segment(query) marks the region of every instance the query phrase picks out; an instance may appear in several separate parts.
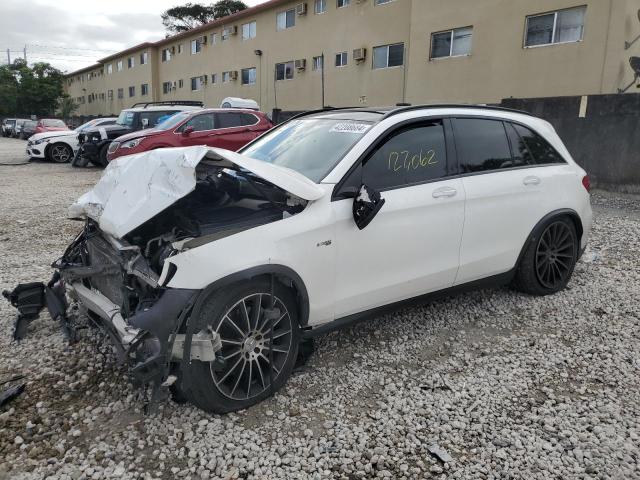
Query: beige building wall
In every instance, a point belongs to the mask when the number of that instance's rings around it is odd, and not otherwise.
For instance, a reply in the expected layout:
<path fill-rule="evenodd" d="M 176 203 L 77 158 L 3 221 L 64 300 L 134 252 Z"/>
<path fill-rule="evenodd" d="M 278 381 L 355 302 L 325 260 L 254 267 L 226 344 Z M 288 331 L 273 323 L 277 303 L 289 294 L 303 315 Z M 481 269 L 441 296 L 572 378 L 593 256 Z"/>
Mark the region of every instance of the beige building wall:
<path fill-rule="evenodd" d="M 265 112 L 277 107 L 284 110 L 301 110 L 322 107 L 322 74 L 312 69 L 313 57 L 325 54 L 324 84 L 325 106 L 370 106 L 391 105 L 401 102 L 419 103 L 448 102 L 492 103 L 508 97 L 534 97 L 614 93 L 634 79 L 627 60 L 633 55 L 640 55 L 640 40 L 626 51 L 624 43 L 640 35 L 640 22 L 637 17 L 640 0 L 394 0 L 378 6 L 374 0 L 352 0 L 349 6 L 336 9 L 336 0 L 326 0 L 326 13 L 314 14 L 314 0 L 307 0 L 307 15 L 295 15 L 295 27 L 277 31 L 276 14 L 299 5 L 299 1 L 273 0 L 266 5 L 250 9 L 218 22 L 151 44 L 144 44 L 100 61 L 100 66 L 72 73 L 69 78 L 81 77 L 92 71 L 104 70 L 104 74 L 70 84 L 67 88 L 73 98 L 113 91 L 113 98 L 83 103 L 78 113 L 86 115 L 114 114 L 138 101 L 169 100 L 198 100 L 210 107 L 219 106 L 223 98 L 231 96 L 255 99 Z M 583 41 L 527 48 L 524 43 L 527 16 L 586 5 Z M 467 56 L 429 59 L 432 33 L 468 26 L 473 26 L 471 53 Z M 372 69 L 373 47 L 404 42 L 405 57 L 404 66 L 382 69 Z M 306 59 L 306 70 L 294 70 L 294 79 L 275 81 L 275 63 Z M 257 68 L 256 82 L 252 85 L 241 85 L 242 68 Z M 256 21 L 256 38 L 242 40 L 242 24 Z M 191 40 L 207 35 L 207 42 L 198 54 L 191 54 Z M 196 91 L 191 91 L 191 77 L 206 76 L 208 82 Z M 353 49 L 367 48 L 366 60 L 357 64 L 353 59 Z M 236 26 L 239 33 L 222 42 L 222 28 Z M 347 51 L 348 65 L 335 67 L 335 54 Z M 162 49 L 175 47 L 175 53 L 170 61 L 161 61 Z M 237 71 L 238 78 L 227 83 L 221 82 L 224 71 Z M 138 60 L 142 50 L 149 53 L 149 64 L 141 66 Z M 165 94 L 162 89 L 163 81 L 177 85 Z M 142 98 L 140 90 L 143 83 L 149 84 L 149 94 Z M 135 57 L 135 68 L 127 68 L 128 56 Z M 123 60 L 123 71 L 117 72 L 117 60 Z M 211 44 L 211 33 L 217 33 L 217 43 Z M 128 88 L 135 85 L 135 95 L 130 98 Z M 123 88 L 124 98 L 117 99 L 118 88 Z M 107 74 L 108 64 L 113 64 L 113 74 Z M 217 82 L 212 84 L 212 74 L 216 74 Z"/>

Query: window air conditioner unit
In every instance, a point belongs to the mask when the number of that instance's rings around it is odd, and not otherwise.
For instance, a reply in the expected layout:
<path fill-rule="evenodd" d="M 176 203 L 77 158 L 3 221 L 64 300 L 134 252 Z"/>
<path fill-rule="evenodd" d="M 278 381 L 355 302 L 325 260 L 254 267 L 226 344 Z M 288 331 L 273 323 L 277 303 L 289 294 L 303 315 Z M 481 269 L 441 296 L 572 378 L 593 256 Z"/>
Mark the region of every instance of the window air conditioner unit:
<path fill-rule="evenodd" d="M 207 43 L 207 35 L 203 35 L 200 39 L 201 44 L 206 45 Z"/>
<path fill-rule="evenodd" d="M 296 6 L 296 14 L 300 16 L 308 14 L 307 13 L 307 3 L 301 3 L 297 5 Z"/>
<path fill-rule="evenodd" d="M 235 26 L 225 27 L 223 32 L 224 36 L 235 35 L 237 35 L 238 31 L 238 29 L 237 25 L 233 25 Z"/>
<path fill-rule="evenodd" d="M 306 68 L 306 59 L 298 59 L 300 60 L 295 60 L 295 68 L 298 70 L 305 70 Z"/>
<path fill-rule="evenodd" d="M 359 62 L 363 62 L 366 58 L 366 48 L 358 48 L 353 51 L 353 57 L 354 61 Z"/>
<path fill-rule="evenodd" d="M 175 81 L 173 81 L 171 87 L 171 88 L 175 90 L 177 87 L 177 82 Z"/>
<path fill-rule="evenodd" d="M 201 81 L 204 85 L 206 85 L 208 81 L 208 76 L 206 75 L 204 75 L 200 77 Z"/>
<path fill-rule="evenodd" d="M 174 46 L 173 45 L 170 49 L 170 51 L 171 55 L 175 55 L 176 47 Z"/>
<path fill-rule="evenodd" d="M 238 79 L 238 71 L 229 71 L 231 80 L 235 80 L 234 81 Z"/>

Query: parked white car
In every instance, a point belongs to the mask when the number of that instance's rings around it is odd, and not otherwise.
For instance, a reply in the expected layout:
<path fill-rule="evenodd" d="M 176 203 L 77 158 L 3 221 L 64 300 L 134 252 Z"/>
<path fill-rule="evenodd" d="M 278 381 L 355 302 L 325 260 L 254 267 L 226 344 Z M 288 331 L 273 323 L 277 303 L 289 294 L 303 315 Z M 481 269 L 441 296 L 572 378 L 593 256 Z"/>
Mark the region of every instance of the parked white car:
<path fill-rule="evenodd" d="M 32 158 L 40 158 L 59 163 L 65 163 L 72 160 L 79 147 L 78 135 L 82 132 L 90 128 L 115 124 L 116 117 L 100 118 L 91 120 L 71 131 L 58 131 L 48 132 L 32 135 L 28 140 L 26 150 L 27 155 Z"/>
<path fill-rule="evenodd" d="M 293 370 L 301 339 L 324 333 L 385 311 L 475 287 L 510 284 L 532 295 L 549 295 L 564 289 L 588 240 L 592 221 L 588 177 L 573 159 L 549 123 L 524 113 L 491 107 L 443 106 L 387 109 L 351 109 L 311 112 L 294 118 L 259 137 L 237 153 L 208 147 L 169 148 L 123 157 L 110 163 L 98 184 L 70 208 L 72 217 L 88 219 L 84 230 L 56 263 L 57 273 L 50 285 L 63 303 L 65 289 L 105 326 L 124 357 L 132 360 L 134 375 L 142 381 L 171 384 L 197 406 L 216 413 L 242 409 L 261 401 L 283 385 Z"/>

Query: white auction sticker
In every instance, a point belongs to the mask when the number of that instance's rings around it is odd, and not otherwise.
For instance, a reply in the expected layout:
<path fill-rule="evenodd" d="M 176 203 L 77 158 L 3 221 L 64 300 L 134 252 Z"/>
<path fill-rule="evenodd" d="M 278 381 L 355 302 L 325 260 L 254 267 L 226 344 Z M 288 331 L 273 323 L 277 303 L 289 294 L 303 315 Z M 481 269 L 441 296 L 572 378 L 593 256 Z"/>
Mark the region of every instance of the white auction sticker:
<path fill-rule="evenodd" d="M 344 122 L 346 123 L 338 123 L 331 128 L 329 132 L 348 133 L 363 133 L 367 131 L 371 126 L 367 124 L 357 123 L 350 123 Z"/>

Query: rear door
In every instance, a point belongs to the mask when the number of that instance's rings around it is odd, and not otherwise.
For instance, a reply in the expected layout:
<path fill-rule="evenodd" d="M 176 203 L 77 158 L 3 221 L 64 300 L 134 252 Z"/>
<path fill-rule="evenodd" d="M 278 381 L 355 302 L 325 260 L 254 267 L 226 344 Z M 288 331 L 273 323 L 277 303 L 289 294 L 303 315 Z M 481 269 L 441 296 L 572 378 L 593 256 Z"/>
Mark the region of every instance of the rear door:
<path fill-rule="evenodd" d="M 553 209 L 554 200 L 553 171 L 544 166 L 536 165 L 527 147 L 511 122 L 506 122 L 501 119 L 467 117 L 453 119 L 456 147 L 466 199 L 464 228 L 460 256 L 460 267 L 455 283 L 461 284 L 509 271 L 514 267 L 520 252 L 527 238 L 538 221 Z"/>
<path fill-rule="evenodd" d="M 336 246 L 337 250 L 335 290 L 335 316 L 338 318 L 452 286 L 459 266 L 459 253 L 464 215 L 464 192 L 461 178 L 451 178 L 449 161 L 454 155 L 445 140 L 450 129 L 448 120 L 432 119 L 401 127 L 386 136 L 350 175 L 340 190 L 346 192 L 355 190 L 363 183 L 380 191 L 385 203 L 379 213 L 365 229 L 359 230 L 355 224 L 352 213 L 353 198 L 340 199 L 340 191 L 332 203 L 336 220 Z"/>
<path fill-rule="evenodd" d="M 253 125 L 248 124 L 257 122 L 257 117 L 240 112 L 234 112 L 220 112 L 216 113 L 216 123 L 215 142 L 214 146 L 234 151 L 236 151 L 260 134 L 251 130 Z M 250 119 L 247 117 L 254 117 Z"/>

